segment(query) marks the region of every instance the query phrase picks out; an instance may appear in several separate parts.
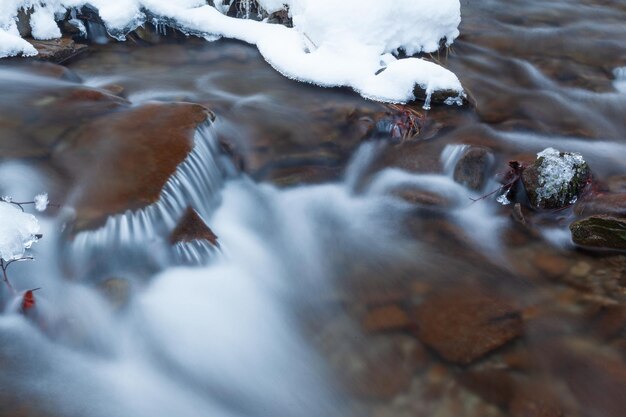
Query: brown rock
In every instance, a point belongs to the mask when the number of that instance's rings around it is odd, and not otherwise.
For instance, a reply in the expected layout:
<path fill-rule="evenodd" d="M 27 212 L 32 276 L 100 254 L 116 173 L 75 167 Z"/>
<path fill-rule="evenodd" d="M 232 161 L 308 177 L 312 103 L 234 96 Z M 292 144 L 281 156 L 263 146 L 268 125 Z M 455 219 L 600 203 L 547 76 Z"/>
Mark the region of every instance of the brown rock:
<path fill-rule="evenodd" d="M 421 340 L 448 361 L 461 364 L 468 364 L 521 335 L 523 330 L 523 325 L 520 311 L 514 307 L 501 297 L 472 289 L 448 291 L 441 292 L 428 298 L 418 307 L 415 315 L 418 335 Z"/>
<path fill-rule="evenodd" d="M 157 201 L 164 185 L 193 148 L 194 133 L 197 126 L 213 116 L 207 109 L 199 105 L 183 103 L 149 104 L 126 111 L 113 113 L 99 118 L 77 130 L 74 135 L 65 138 L 64 142 L 53 156 L 54 162 L 69 169 L 74 182 L 75 189 L 69 202 L 76 210 L 75 231 L 98 227 L 111 215 L 144 207 Z"/>
<path fill-rule="evenodd" d="M 172 244 L 183 242 L 188 242 L 196 240 L 208 240 L 213 246 L 218 246 L 217 237 L 198 214 L 192 207 L 188 207 L 176 227 L 172 232 L 168 241 Z"/>
<path fill-rule="evenodd" d="M 621 217 L 626 217 L 626 194 L 608 194 L 594 195 L 589 198 L 580 200 L 574 207 L 575 213 L 581 216 L 587 216 L 600 214 Z"/>
<path fill-rule="evenodd" d="M 570 263 L 564 258 L 557 255 L 545 252 L 538 252 L 534 258 L 534 263 L 535 267 L 550 278 L 557 278 L 563 276 L 569 271 Z"/>
<path fill-rule="evenodd" d="M 481 190 L 484 186 L 494 159 L 493 156 L 487 148 L 479 147 L 472 147 L 467 150 L 463 154 L 455 167 L 453 177 L 455 181 L 473 190 Z"/>
<path fill-rule="evenodd" d="M 459 377 L 459 381 L 467 388 L 488 402 L 504 408 L 512 401 L 515 393 L 515 388 L 516 382 L 509 372 L 502 370 L 484 370 L 480 371 L 472 371 L 464 373 Z"/>
<path fill-rule="evenodd" d="M 87 45 L 75 43 L 70 37 L 64 37 L 59 39 L 45 40 L 36 40 L 30 39 L 28 40 L 35 48 L 38 52 L 37 59 L 59 63 L 64 61 L 83 52 L 87 49 Z"/>
<path fill-rule="evenodd" d="M 410 322 L 409 318 L 406 312 L 397 305 L 390 305 L 376 308 L 368 312 L 363 321 L 363 327 L 368 331 L 372 332 L 390 330 L 396 330 L 407 327 Z"/>
<path fill-rule="evenodd" d="M 626 250 L 626 218 L 617 218 L 608 216 L 596 215 L 575 222 L 570 225 L 570 229 L 574 243 L 583 246 L 608 249 Z"/>
<path fill-rule="evenodd" d="M 527 383 L 517 388 L 509 407 L 510 417 L 561 417 L 565 416 L 564 408 L 559 398 L 553 391 L 550 385 L 531 383 Z"/>

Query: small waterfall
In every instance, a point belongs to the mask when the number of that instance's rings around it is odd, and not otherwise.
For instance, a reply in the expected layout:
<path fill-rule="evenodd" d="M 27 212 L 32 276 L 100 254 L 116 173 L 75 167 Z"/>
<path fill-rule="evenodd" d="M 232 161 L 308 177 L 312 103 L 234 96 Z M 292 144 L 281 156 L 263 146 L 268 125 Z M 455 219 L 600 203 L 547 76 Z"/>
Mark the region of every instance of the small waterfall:
<path fill-rule="evenodd" d="M 442 152 L 441 157 L 441 162 L 443 166 L 444 172 L 448 176 L 452 177 L 455 168 L 460 159 L 464 153 L 471 146 L 464 144 L 452 144 L 446 146 Z"/>
<path fill-rule="evenodd" d="M 224 182 L 224 166 L 226 162 L 220 154 L 218 142 L 211 125 L 207 124 L 198 128 L 194 138 L 194 148 L 165 185 L 157 202 L 139 210 L 131 211 L 109 217 L 104 226 L 96 230 L 79 232 L 71 241 L 66 249 L 69 268 L 73 275 L 84 276 L 97 269 L 99 277 L 91 278 L 106 278 L 108 274 L 114 273 L 119 263 L 132 269 L 140 265 L 152 272 L 172 263 L 196 263 L 207 255 L 213 255 L 216 251 L 202 242 L 178 243 L 171 247 L 167 239 L 186 209 L 191 206 L 202 216 L 207 218 L 219 203 L 219 194 Z"/>
<path fill-rule="evenodd" d="M 215 256 L 218 252 L 217 248 L 212 244 L 204 240 L 195 240 L 190 242 L 179 242 L 173 245 L 172 249 L 175 261 L 177 264 L 190 265 L 201 265 L 206 264 L 208 260 Z"/>

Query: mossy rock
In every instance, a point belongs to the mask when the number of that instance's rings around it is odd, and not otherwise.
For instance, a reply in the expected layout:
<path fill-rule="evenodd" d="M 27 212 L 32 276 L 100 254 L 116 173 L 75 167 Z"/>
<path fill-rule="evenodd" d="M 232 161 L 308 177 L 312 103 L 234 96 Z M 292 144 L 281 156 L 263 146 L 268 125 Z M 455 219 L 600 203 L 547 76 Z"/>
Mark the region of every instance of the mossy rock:
<path fill-rule="evenodd" d="M 626 250 L 626 218 L 619 218 L 601 215 L 589 217 L 575 222 L 570 225 L 573 240 L 577 245 L 599 248 L 609 249 Z"/>

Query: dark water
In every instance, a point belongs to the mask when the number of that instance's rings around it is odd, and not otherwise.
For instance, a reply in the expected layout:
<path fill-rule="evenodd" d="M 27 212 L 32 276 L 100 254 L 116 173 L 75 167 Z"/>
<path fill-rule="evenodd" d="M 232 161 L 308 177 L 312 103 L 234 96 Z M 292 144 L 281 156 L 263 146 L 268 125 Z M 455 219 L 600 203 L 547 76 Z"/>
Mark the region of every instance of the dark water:
<path fill-rule="evenodd" d="M 10 416 L 332 416 L 622 416 L 626 407 L 626 255 L 577 249 L 571 243 L 567 226 L 577 216 L 572 209 L 543 214 L 524 210 L 526 227 L 513 220 L 511 207 L 497 204 L 493 197 L 471 203 L 498 187 L 497 176 L 511 160 L 529 161 L 546 146 L 581 153 L 591 166 L 597 188 L 623 196 L 626 185 L 626 95 L 616 83 L 617 69 L 626 66 L 626 5 L 617 1 L 464 1 L 461 35 L 451 49 L 431 56 L 456 73 L 471 96 L 471 107 L 438 107 L 426 113 L 415 105 L 420 134 L 403 140 L 372 134 L 379 122 L 397 120 L 397 110 L 340 89 L 324 90 L 282 78 L 249 46 L 230 41 L 100 45 L 67 64 L 68 73 L 53 67 L 8 63 L 0 65 L 0 193 L 29 196 L 46 189 L 63 207 L 42 220 L 45 238 L 34 250 L 38 261 L 14 267 L 12 278 L 20 289 L 39 287 L 44 326 L 7 313 L 0 321 L 0 414 Z M 153 103 L 190 102 L 208 106 L 218 118 L 196 142 L 208 147 L 188 169 L 191 178 L 213 177 L 213 183 L 185 182 L 182 170 L 170 188 L 173 204 L 163 196 L 144 217 L 120 214 L 101 228 L 76 234 L 64 226 L 80 196 L 104 194 L 133 180 L 148 187 L 155 177 L 124 178 L 126 170 L 145 163 L 160 145 L 149 138 L 167 125 L 158 111 L 131 128 L 108 131 L 94 121 L 114 114 L 132 115 Z M 194 206 L 220 239 L 221 251 L 199 252 L 203 267 L 183 268 L 169 253 L 160 233 L 170 230 L 186 205 Z M 451 180 L 453 166 L 468 145 L 487 148 L 492 156 L 486 184 L 472 191 Z M 129 158 L 114 152 L 130 139 L 143 143 Z M 159 162 L 171 156 L 167 148 L 154 154 Z M 151 132 L 133 137 L 128 130 Z"/>

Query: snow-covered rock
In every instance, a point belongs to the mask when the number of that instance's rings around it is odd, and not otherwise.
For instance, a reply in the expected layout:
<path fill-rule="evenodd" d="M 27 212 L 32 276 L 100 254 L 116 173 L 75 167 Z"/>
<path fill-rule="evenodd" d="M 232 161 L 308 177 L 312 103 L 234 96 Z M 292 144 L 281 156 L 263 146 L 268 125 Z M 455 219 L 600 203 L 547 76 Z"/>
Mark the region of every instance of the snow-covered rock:
<path fill-rule="evenodd" d="M 5 261 L 10 261 L 23 257 L 26 249 L 30 248 L 38 239 L 37 235 L 41 229 L 37 219 L 31 214 L 25 213 L 18 207 L 12 204 L 6 202 L 0 201 L 0 258 Z"/>
<path fill-rule="evenodd" d="M 590 179 L 591 175 L 589 167 L 581 154 L 561 152 L 553 148 L 547 148 L 537 154 L 537 158 L 534 164 L 525 169 L 522 175 L 522 180 L 530 201 L 533 207 L 544 209 L 558 209 L 575 203 Z"/>
<path fill-rule="evenodd" d="M 263 22 L 233 18 L 225 15 L 224 1 L 216 1 L 214 7 L 201 0 L 44 0 L 44 7 L 31 0 L 3 0 L 0 6 L 0 57 L 22 54 L 33 55 L 33 48 L 19 37 L 16 27 L 18 9 L 37 4 L 31 16 L 32 33 L 35 38 L 46 39 L 61 36 L 53 18 L 62 16 L 65 10 L 89 4 L 97 9 L 109 32 L 121 40 L 124 34 L 151 19 L 174 26 L 184 32 L 212 39 L 221 36 L 244 41 L 256 45 L 263 56 L 275 69 L 290 78 L 327 87 L 342 86 L 350 87 L 365 97 L 386 102 L 407 102 L 415 99 L 415 92 L 425 93 L 426 109 L 434 92 L 445 91 L 451 96 L 448 104 L 460 104 L 463 90 L 458 78 L 451 72 L 432 62 L 417 58 L 397 59 L 399 50 L 409 55 L 438 50 L 442 41 L 449 46 L 459 34 L 460 12 L 460 0 L 396 0 L 388 2 L 377 0 L 258 0 L 259 5 L 269 13 L 288 7 L 294 28 Z"/>

